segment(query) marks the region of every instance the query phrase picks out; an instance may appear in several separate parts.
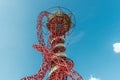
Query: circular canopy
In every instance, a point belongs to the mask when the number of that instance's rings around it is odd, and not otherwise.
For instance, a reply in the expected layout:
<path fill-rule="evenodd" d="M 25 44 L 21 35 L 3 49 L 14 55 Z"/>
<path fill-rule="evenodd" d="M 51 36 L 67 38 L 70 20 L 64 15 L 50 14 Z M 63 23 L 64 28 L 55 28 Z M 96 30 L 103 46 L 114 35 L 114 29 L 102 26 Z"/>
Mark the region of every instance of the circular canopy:
<path fill-rule="evenodd" d="M 48 29 L 52 34 L 59 35 L 63 35 L 68 31 L 69 31 L 71 24 L 71 20 L 69 16 L 70 15 L 64 14 L 66 13 L 59 11 L 57 11 L 48 15 L 48 19 L 46 24 Z"/>

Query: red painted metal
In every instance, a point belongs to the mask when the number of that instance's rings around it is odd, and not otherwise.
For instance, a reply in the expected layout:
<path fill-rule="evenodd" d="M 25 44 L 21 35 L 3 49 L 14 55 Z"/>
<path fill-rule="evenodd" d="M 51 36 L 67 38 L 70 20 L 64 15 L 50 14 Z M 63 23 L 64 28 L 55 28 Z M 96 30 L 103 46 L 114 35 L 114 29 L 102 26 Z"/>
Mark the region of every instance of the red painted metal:
<path fill-rule="evenodd" d="M 42 53 L 43 56 L 42 63 L 38 72 L 35 74 L 31 76 L 28 76 L 20 80 L 43 80 L 44 77 L 47 71 L 50 70 L 49 75 L 47 78 L 47 80 L 67 80 L 69 76 L 71 79 L 72 80 L 83 80 L 82 76 L 79 75 L 73 68 L 74 64 L 72 60 L 66 57 L 65 52 L 64 54 L 65 49 L 66 49 L 64 44 L 65 40 L 64 39 L 66 35 L 66 33 L 70 30 L 72 22 L 71 19 L 71 15 L 68 14 L 63 12 L 64 11 L 58 10 L 56 11 L 51 13 L 46 11 L 41 12 L 39 16 L 38 15 L 37 24 L 37 32 L 38 40 L 38 44 L 33 44 L 33 48 L 34 48 Z M 44 41 L 42 25 L 42 20 L 45 15 L 47 18 L 46 26 L 50 33 L 49 38 L 48 36 L 48 41 L 47 45 L 50 45 L 50 47 L 46 46 L 45 42 Z"/>

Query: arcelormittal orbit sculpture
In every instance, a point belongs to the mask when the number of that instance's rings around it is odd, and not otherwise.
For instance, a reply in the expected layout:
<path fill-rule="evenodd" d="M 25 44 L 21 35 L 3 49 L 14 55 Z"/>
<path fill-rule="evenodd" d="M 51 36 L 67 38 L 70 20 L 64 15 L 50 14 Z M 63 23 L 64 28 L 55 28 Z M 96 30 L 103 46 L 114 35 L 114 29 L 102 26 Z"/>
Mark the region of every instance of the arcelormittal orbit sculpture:
<path fill-rule="evenodd" d="M 64 44 L 66 35 L 68 34 L 75 24 L 75 23 L 72 19 L 73 16 L 70 10 L 67 9 L 62 7 L 54 7 L 40 13 L 37 20 L 37 30 L 38 44 L 33 44 L 33 48 L 34 48 L 42 53 L 43 59 L 42 58 L 42 63 L 38 72 L 35 74 L 34 75 L 25 77 L 22 79 L 20 80 L 43 80 L 47 71 L 49 70 L 49 74 L 46 80 L 68 80 L 68 76 L 70 80 L 83 80 L 82 78 L 73 68 L 74 63 L 73 62 L 71 59 L 67 58 L 66 54 L 64 53 L 66 48 Z M 46 27 L 49 33 L 47 43 L 45 43 L 45 40 L 43 34 L 44 30 L 43 29 L 43 24 L 47 24 L 46 25 Z M 48 17 L 45 23 L 43 23 L 44 16 Z M 55 11 L 50 11 L 53 10 Z"/>

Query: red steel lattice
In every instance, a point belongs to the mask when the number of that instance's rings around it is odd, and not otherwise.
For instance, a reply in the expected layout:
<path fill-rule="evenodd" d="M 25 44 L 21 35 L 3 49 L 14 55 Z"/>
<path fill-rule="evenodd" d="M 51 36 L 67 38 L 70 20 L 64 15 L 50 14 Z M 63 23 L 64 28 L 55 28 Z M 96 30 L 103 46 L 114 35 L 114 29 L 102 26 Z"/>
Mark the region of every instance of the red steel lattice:
<path fill-rule="evenodd" d="M 68 14 L 63 12 L 64 11 L 58 10 L 56 11 L 51 13 L 47 11 L 45 11 L 41 12 L 39 16 L 38 15 L 37 24 L 37 28 L 38 44 L 33 44 L 33 48 L 34 48 L 42 53 L 43 56 L 42 63 L 38 72 L 35 74 L 34 75 L 25 77 L 22 79 L 20 80 L 43 80 L 44 77 L 47 71 L 50 70 L 49 75 L 46 80 L 67 80 L 69 76 L 71 79 L 72 80 L 83 80 L 82 76 L 79 75 L 73 68 L 74 64 L 72 60 L 66 57 L 65 52 L 64 54 L 65 49 L 66 49 L 64 44 L 65 40 L 64 39 L 66 35 L 66 33 L 70 30 L 72 22 L 71 19 L 71 15 Z M 50 34 L 48 38 L 48 45 L 50 45 L 50 47 L 46 46 L 46 45 L 44 41 L 42 25 L 42 20 L 45 15 L 47 18 L 46 26 L 50 33 Z"/>

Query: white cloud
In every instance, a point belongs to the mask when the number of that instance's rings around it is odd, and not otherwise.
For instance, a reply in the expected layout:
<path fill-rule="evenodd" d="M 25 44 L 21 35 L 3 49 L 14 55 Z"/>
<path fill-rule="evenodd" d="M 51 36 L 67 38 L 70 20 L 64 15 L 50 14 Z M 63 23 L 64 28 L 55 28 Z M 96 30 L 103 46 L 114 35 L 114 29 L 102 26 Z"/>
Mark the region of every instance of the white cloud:
<path fill-rule="evenodd" d="M 91 75 L 89 79 L 90 80 L 101 80 L 98 78 L 94 77 Z"/>
<path fill-rule="evenodd" d="M 113 49 L 115 53 L 120 53 L 120 43 L 114 43 L 113 45 Z"/>

